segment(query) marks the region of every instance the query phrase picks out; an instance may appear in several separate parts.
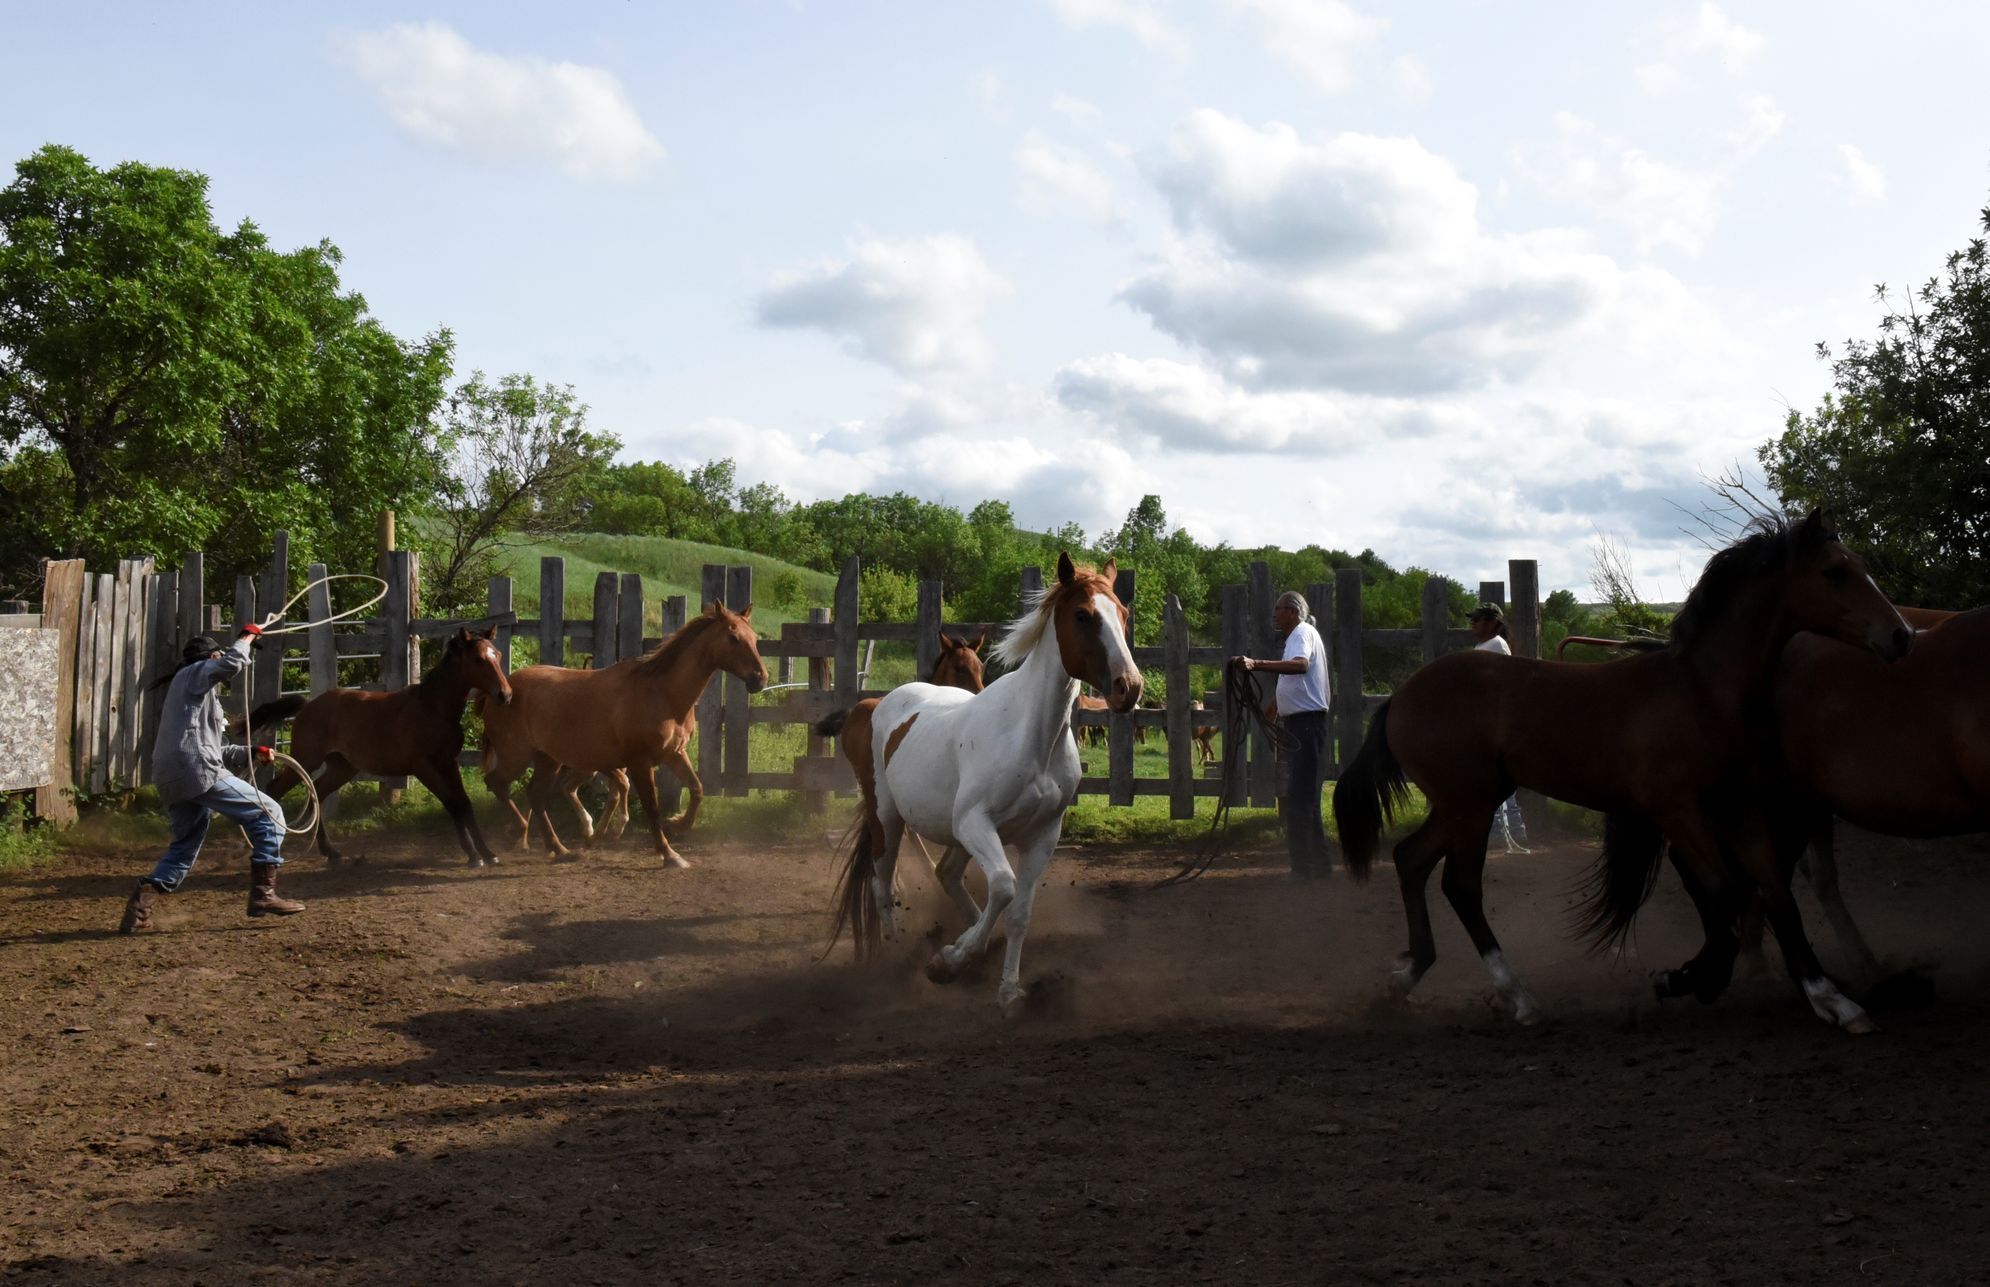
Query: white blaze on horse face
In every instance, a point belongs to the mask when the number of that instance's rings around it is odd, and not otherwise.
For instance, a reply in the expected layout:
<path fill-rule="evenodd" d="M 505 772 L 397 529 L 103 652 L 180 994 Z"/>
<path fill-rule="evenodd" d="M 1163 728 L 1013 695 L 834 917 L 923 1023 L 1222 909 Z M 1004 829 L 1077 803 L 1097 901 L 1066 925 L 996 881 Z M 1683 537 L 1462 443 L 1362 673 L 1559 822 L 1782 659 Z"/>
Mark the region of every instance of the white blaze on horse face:
<path fill-rule="evenodd" d="M 1111 701 L 1111 682 L 1124 675 L 1131 686 L 1128 708 L 1136 703 L 1144 684 L 1141 671 L 1132 658 L 1130 646 L 1121 627 L 1121 608 L 1115 597 L 1102 593 L 1094 593 L 1092 607 L 1101 625 L 1101 635 L 1106 656 L 1106 685 L 1100 689 Z"/>

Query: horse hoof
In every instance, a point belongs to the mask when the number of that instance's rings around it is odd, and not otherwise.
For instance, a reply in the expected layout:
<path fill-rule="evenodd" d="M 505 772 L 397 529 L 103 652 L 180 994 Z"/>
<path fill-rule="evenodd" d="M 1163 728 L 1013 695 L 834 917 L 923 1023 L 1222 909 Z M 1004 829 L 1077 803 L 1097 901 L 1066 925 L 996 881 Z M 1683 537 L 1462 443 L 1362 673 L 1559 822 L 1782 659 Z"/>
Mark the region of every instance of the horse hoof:
<path fill-rule="evenodd" d="M 690 868 L 691 864 L 679 854 L 672 852 L 663 856 L 662 864 L 665 869 L 681 870 Z"/>
<path fill-rule="evenodd" d="M 1013 1022 L 1023 1017 L 1027 1007 L 1028 994 L 1026 990 L 1018 989 L 1014 994 L 1000 1000 L 999 1004 L 1003 1020 Z"/>
<path fill-rule="evenodd" d="M 477 856 L 473 856 L 468 859 L 467 864 L 470 869 L 481 869 L 485 864 L 485 860 L 481 857 Z"/>
<path fill-rule="evenodd" d="M 550 855 L 550 862 L 557 864 L 575 863 L 579 861 L 580 855 L 570 850 L 561 850 Z"/>
<path fill-rule="evenodd" d="M 941 984 L 950 983 L 957 977 L 958 968 L 947 962 L 944 952 L 933 954 L 926 966 L 926 975 L 930 981 Z"/>
<path fill-rule="evenodd" d="M 1877 1026 L 1868 1015 L 1861 1013 L 1842 1024 L 1843 1030 L 1849 1035 L 1869 1035 L 1878 1031 Z"/>

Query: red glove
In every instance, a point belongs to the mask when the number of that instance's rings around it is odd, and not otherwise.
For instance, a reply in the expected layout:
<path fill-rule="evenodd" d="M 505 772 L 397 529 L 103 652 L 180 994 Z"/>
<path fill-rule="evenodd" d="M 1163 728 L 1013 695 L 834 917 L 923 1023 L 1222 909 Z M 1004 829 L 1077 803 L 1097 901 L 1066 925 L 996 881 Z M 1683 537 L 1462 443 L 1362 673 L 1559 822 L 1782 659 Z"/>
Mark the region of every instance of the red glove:
<path fill-rule="evenodd" d="M 271 747 L 264 745 L 253 746 L 254 757 L 259 762 L 267 764 L 275 762 L 275 753 Z"/>
<path fill-rule="evenodd" d="M 263 631 L 261 627 L 253 623 L 245 623 L 240 630 L 240 634 L 247 635 L 258 636 L 262 635 Z"/>

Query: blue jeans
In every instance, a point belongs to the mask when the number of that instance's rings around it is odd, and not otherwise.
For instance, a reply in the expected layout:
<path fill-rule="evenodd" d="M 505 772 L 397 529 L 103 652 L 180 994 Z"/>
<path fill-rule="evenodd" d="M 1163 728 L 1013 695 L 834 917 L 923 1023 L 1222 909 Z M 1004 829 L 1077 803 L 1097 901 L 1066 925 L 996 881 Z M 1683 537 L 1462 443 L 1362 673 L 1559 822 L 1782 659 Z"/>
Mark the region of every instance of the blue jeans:
<path fill-rule="evenodd" d="M 1291 742 L 1287 754 L 1287 778 L 1285 798 L 1285 821 L 1291 870 L 1302 875 L 1324 875 L 1330 866 L 1329 844 L 1322 818 L 1322 791 L 1327 731 L 1327 713 L 1320 710 L 1281 714 L 1280 725 Z"/>
<path fill-rule="evenodd" d="M 244 827 L 252 844 L 252 862 L 259 864 L 281 864 L 280 844 L 285 834 L 282 807 L 242 778 L 224 773 L 213 787 L 197 798 L 168 805 L 170 844 L 148 879 L 165 893 L 175 892 L 191 871 L 206 836 L 211 816 L 216 813 Z"/>

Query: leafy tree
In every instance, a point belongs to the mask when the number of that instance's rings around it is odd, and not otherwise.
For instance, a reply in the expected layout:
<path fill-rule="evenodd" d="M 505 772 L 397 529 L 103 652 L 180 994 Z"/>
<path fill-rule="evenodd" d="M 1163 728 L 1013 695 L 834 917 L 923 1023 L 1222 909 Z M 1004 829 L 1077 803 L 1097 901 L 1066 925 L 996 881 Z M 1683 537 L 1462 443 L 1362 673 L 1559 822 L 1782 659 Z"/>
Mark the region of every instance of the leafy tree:
<path fill-rule="evenodd" d="M 507 542 L 574 530 L 585 511 L 580 485 L 605 464 L 621 444 L 615 436 L 586 429 L 587 407 L 576 400 L 571 386 L 540 385 L 528 374 L 505 375 L 493 387 L 478 371 L 451 395 L 443 422 L 454 456 L 432 543 L 438 556 L 434 570 L 424 566 L 424 592 L 433 611 L 473 611 L 481 601 L 486 579 L 496 571 L 499 553 Z"/>
<path fill-rule="evenodd" d="M 1795 512 L 1823 506 L 1836 518 L 1842 537 L 1868 556 L 1882 585 L 1900 602 L 1956 609 L 1990 602 L 1990 279 L 1983 236 L 1948 256 L 1943 273 L 1899 299 L 1881 285 L 1875 293 L 1887 309 L 1875 339 L 1849 341 L 1831 366 L 1835 387 L 1812 414 L 1790 411 L 1782 434 L 1759 449 L 1760 460 L 1785 507 Z M 1990 208 L 1980 214 L 1979 227 L 1990 233 Z M 1831 361 L 1831 349 L 1820 343 L 1818 357 Z"/>
<path fill-rule="evenodd" d="M 211 221 L 204 175 L 129 162 L 101 171 L 72 149 L 50 145 L 17 165 L 15 181 L 0 192 L 0 538 L 0 583 L 19 591 L 33 582 L 41 556 L 64 553 L 99 560 L 147 551 L 169 557 L 189 547 L 208 550 L 217 577 L 261 561 L 274 528 L 289 528 L 297 545 L 341 567 L 369 564 L 375 513 L 428 499 L 442 471 L 432 416 L 447 382 L 452 344 L 446 331 L 406 345 L 368 316 L 363 298 L 339 287 L 340 252 L 329 242 L 281 253 L 248 221 L 225 234 Z"/>

